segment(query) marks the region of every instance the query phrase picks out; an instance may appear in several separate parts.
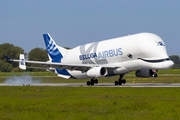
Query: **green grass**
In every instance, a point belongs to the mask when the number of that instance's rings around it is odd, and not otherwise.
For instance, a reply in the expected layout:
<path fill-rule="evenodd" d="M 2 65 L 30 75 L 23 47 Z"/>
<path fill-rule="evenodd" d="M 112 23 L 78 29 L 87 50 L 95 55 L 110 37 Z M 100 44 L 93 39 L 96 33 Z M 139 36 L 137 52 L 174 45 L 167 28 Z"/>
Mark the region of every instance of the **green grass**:
<path fill-rule="evenodd" d="M 0 120 L 62 120 L 66 119 L 71 120 L 93 120 L 91 119 L 100 120 L 127 120 L 162 120 L 180 120 L 180 115 L 179 113 L 180 109 L 180 88 L 129 88 L 131 87 L 123 88 L 116 88 L 94 87 L 46 87 L 24 86 L 12 86 L 10 87 L 0 87 Z"/>
<path fill-rule="evenodd" d="M 174 74 L 170 74 L 172 75 L 160 75 L 156 78 L 139 78 L 134 75 L 125 75 L 124 78 L 124 80 L 125 78 L 127 83 L 134 83 L 132 82 L 141 83 L 180 83 L 180 75 Z M 32 76 L 32 80 L 35 82 L 48 83 L 85 83 L 90 80 L 90 78 L 88 79 L 65 79 L 60 77 L 54 76 Z M 112 77 L 106 77 L 98 78 L 99 83 L 115 83 L 113 82 L 119 79 L 119 76 L 114 76 Z M 15 77 L 13 76 L 0 76 L 0 83 L 4 83 L 5 80 L 11 78 Z M 17 75 L 16 77 L 18 77 Z"/>
<path fill-rule="evenodd" d="M 9 78 L 11 78 L 15 76 L 17 77 L 20 76 L 31 76 L 34 82 L 35 81 L 40 81 L 43 83 L 85 83 L 91 78 L 87 79 L 66 79 L 59 77 L 58 78 L 56 74 L 49 72 L 5 72 L 0 72 L 0 83 L 4 83 L 5 80 Z M 171 69 L 169 70 L 159 70 L 158 73 L 158 77 L 156 78 L 139 78 L 135 76 L 135 72 L 133 72 L 129 73 L 124 76 L 124 79 L 126 79 L 127 83 L 133 83 L 134 81 L 137 83 L 180 83 L 180 69 Z M 113 82 L 119 79 L 119 76 L 114 76 L 112 77 L 108 77 L 98 78 L 100 84 L 101 83 L 115 83 Z"/>
<path fill-rule="evenodd" d="M 20 76 L 24 75 L 35 76 L 58 76 L 56 74 L 49 72 L 0 72 L 0 76 Z M 172 74 L 180 74 L 180 69 L 170 69 L 168 70 L 160 70 L 157 72 L 159 75 Z M 135 75 L 135 71 L 134 71 L 132 72 L 131 72 L 125 75 L 129 76 L 134 75 Z"/>

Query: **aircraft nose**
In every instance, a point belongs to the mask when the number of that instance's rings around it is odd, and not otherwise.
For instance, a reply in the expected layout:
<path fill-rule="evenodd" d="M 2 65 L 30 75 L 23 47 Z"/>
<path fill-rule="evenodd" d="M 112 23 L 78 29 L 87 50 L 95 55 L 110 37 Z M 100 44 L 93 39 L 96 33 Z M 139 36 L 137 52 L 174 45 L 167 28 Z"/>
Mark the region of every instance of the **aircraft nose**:
<path fill-rule="evenodd" d="M 169 67 L 172 68 L 174 66 L 174 62 L 172 61 L 169 62 Z"/>
<path fill-rule="evenodd" d="M 170 69 L 174 66 L 174 62 L 171 60 L 169 60 L 162 63 L 162 64 L 165 70 Z"/>

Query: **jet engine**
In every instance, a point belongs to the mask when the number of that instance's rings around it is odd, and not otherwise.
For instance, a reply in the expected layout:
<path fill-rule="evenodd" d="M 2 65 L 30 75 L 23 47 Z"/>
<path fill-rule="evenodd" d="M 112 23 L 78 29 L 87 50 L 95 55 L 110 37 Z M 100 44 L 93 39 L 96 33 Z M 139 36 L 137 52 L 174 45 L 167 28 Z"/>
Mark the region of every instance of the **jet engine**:
<path fill-rule="evenodd" d="M 151 70 L 143 69 L 145 70 L 140 70 L 136 71 L 136 77 L 141 77 L 145 78 L 152 77 L 157 77 L 156 70 Z"/>
<path fill-rule="evenodd" d="M 91 69 L 87 71 L 87 76 L 90 77 L 103 77 L 107 75 L 108 73 L 108 72 L 107 68 L 101 67 L 93 67 L 95 68 L 91 68 Z"/>

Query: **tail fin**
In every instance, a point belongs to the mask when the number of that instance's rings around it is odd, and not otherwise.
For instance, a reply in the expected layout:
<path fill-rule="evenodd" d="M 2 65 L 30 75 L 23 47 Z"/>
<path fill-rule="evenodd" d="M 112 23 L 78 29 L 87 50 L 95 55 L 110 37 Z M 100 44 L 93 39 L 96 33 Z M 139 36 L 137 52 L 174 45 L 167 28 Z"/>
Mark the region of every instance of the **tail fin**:
<path fill-rule="evenodd" d="M 68 51 L 66 49 L 59 46 L 55 43 L 51 36 L 47 33 L 48 34 L 43 34 L 44 39 L 47 51 L 50 61 L 55 62 L 61 62 L 61 60 L 66 53 Z"/>

